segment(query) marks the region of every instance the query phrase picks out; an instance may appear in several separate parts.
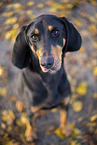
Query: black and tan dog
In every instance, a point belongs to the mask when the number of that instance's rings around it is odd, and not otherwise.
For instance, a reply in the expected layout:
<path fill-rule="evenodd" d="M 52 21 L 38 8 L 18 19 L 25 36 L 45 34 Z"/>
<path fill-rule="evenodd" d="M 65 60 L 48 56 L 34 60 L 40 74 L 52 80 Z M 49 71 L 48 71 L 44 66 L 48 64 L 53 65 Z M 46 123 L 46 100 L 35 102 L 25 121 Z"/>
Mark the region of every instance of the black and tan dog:
<path fill-rule="evenodd" d="M 67 119 L 67 115 L 70 93 L 70 87 L 66 74 L 64 67 L 64 57 L 66 52 L 70 52 L 79 50 L 81 46 L 81 37 L 79 33 L 71 23 L 64 17 L 59 17 L 52 15 L 42 15 L 31 21 L 33 22 L 26 26 L 22 27 L 20 32 L 17 37 L 14 45 L 12 57 L 12 61 L 15 66 L 21 69 L 21 75 L 20 86 L 18 83 L 19 89 L 19 95 L 24 103 L 26 107 L 28 118 L 30 118 L 31 114 L 33 114 L 33 118 L 35 113 L 42 109 L 50 109 L 55 107 L 60 106 L 60 126 L 64 131 L 64 133 L 68 135 L 69 129 L 68 130 Z M 27 134 L 26 132 L 26 137 L 30 139 L 31 131 L 33 132 L 34 131 L 28 129 Z"/>

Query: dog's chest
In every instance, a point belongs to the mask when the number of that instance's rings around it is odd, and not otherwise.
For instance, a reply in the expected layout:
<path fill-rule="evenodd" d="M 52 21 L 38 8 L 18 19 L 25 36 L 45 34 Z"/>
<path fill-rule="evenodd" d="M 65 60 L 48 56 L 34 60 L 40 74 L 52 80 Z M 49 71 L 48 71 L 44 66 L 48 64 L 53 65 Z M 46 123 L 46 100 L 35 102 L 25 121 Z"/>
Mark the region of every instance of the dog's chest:
<path fill-rule="evenodd" d="M 68 82 L 66 78 L 62 76 L 60 77 L 59 75 L 45 76 L 42 78 L 39 74 L 35 73 L 34 72 L 30 74 L 30 71 L 27 71 L 22 73 L 22 88 L 24 88 L 23 90 L 23 94 L 24 98 L 29 98 L 30 104 L 35 105 L 42 105 L 42 104 L 46 106 L 50 106 L 55 105 L 61 100 L 62 100 L 65 94 L 64 93 L 68 87 Z"/>

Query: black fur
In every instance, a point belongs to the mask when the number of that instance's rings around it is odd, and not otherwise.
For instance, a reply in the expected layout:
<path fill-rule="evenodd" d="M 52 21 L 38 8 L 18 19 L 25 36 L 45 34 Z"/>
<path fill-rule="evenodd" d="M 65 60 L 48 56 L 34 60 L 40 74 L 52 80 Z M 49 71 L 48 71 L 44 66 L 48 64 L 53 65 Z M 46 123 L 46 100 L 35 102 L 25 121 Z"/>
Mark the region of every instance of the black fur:
<path fill-rule="evenodd" d="M 64 17 L 59 17 L 52 15 L 42 15 L 34 19 L 32 23 L 26 26 L 22 27 L 22 28 L 16 39 L 13 50 L 12 59 L 13 64 L 20 69 L 24 68 L 26 69 L 21 70 L 21 77 L 19 89 L 19 95 L 24 103 L 27 109 L 27 110 L 31 110 L 31 106 L 41 106 L 41 108 L 51 108 L 58 105 L 62 100 L 68 96 L 70 96 L 70 86 L 68 81 L 67 78 L 64 67 L 64 55 L 66 52 L 73 51 L 77 51 L 81 46 L 81 37 L 79 33 L 71 23 Z M 30 46 L 33 45 L 34 49 L 38 49 L 38 47 L 42 45 L 44 49 L 43 51 L 51 51 L 48 49 L 51 49 L 50 43 L 51 43 L 55 48 L 57 44 L 61 46 L 63 54 L 62 55 L 62 60 L 60 69 L 54 72 L 55 73 L 50 73 L 50 71 L 46 72 L 41 71 L 40 63 L 37 56 L 33 51 Z M 56 25 L 62 33 L 63 34 L 60 34 L 59 38 L 52 38 L 46 36 L 46 30 L 45 33 L 45 37 L 47 37 L 46 41 L 42 40 L 45 39 L 42 36 L 37 45 L 34 41 L 31 45 L 30 37 L 30 33 L 34 30 L 38 24 L 39 23 L 41 27 L 40 30 L 44 28 L 46 29 L 47 22 L 52 21 L 53 19 L 53 23 L 54 27 Z M 64 37 L 66 41 L 65 46 L 62 46 L 62 40 Z M 60 27 L 60 26 L 63 26 L 62 31 Z M 44 54 L 43 56 L 43 60 L 45 58 Z M 41 33 L 44 31 L 43 29 Z M 44 27 L 42 27 L 43 24 Z M 47 41 L 48 41 L 50 42 L 46 42 Z"/>

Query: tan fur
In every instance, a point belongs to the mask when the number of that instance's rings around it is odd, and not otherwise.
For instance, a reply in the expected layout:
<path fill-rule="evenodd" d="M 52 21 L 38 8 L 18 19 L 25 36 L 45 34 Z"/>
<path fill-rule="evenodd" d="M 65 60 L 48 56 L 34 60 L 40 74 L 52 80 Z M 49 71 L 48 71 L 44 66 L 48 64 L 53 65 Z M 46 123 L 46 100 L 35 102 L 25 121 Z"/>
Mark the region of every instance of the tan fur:
<path fill-rule="evenodd" d="M 37 29 L 35 29 L 35 34 L 39 34 L 39 30 Z"/>
<path fill-rule="evenodd" d="M 62 102 L 64 105 L 68 105 L 70 101 L 70 97 L 69 96 L 65 98 Z"/>
<path fill-rule="evenodd" d="M 66 41 L 63 37 L 63 46 L 65 46 L 65 43 Z"/>
<path fill-rule="evenodd" d="M 53 27 L 54 26 L 48 26 L 49 31 L 52 31 Z"/>
<path fill-rule="evenodd" d="M 35 51 L 32 45 L 31 44 L 31 49 L 35 54 Z"/>
<path fill-rule="evenodd" d="M 36 55 L 37 53 L 38 59 L 42 54 L 42 48 L 40 48 L 40 49 L 36 51 Z"/>
<path fill-rule="evenodd" d="M 61 128 L 66 126 L 67 124 L 67 111 L 66 110 L 61 108 L 60 111 L 60 126 Z"/>
<path fill-rule="evenodd" d="M 34 113 L 38 111 L 41 107 L 39 106 L 34 106 L 36 107 L 31 107 L 31 111 Z"/>

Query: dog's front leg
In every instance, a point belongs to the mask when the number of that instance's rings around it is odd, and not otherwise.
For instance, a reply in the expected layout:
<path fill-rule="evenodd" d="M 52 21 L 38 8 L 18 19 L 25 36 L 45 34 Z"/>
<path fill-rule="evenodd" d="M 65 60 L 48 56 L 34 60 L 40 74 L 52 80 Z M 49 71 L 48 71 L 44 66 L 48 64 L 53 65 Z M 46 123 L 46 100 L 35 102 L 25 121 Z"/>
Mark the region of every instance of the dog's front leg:
<path fill-rule="evenodd" d="M 68 121 L 67 117 L 68 119 L 68 113 L 67 115 L 68 111 L 68 107 L 69 103 L 68 105 L 69 102 L 66 100 L 65 100 L 60 107 L 60 127 L 62 131 L 62 133 L 66 135 L 67 137 L 72 133 L 72 129 L 69 124 Z"/>
<path fill-rule="evenodd" d="M 28 117 L 26 122 L 26 131 L 25 131 L 25 137 L 27 142 L 28 141 L 28 142 L 36 142 L 37 141 L 37 134 L 36 133 L 35 123 L 34 122 L 36 118 L 36 114 L 35 114 L 31 117 L 30 118 Z M 29 118 L 29 119 L 28 118 Z"/>

